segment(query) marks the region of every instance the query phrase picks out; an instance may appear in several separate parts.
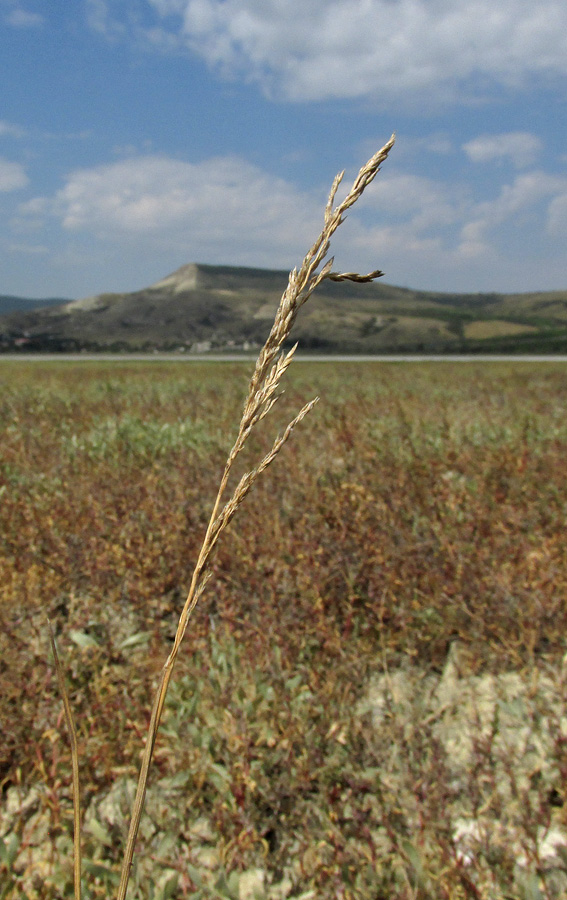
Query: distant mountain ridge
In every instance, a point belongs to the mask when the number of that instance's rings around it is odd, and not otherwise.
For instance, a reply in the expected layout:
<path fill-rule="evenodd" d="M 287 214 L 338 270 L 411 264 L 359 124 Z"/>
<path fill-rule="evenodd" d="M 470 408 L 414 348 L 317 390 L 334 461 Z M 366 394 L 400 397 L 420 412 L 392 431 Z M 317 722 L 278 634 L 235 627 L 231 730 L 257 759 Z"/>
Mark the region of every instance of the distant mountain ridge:
<path fill-rule="evenodd" d="M 107 293 L 68 302 L 44 301 L 42 306 L 24 307 L 0 316 L 0 351 L 166 351 L 192 353 L 250 350 L 264 342 L 289 274 L 285 271 L 189 263 L 147 288 L 128 293 Z M 418 291 L 378 282 L 362 285 L 325 281 L 301 311 L 292 335 L 303 351 L 334 353 L 384 353 L 567 352 L 567 291 L 512 294 L 465 294 Z"/>

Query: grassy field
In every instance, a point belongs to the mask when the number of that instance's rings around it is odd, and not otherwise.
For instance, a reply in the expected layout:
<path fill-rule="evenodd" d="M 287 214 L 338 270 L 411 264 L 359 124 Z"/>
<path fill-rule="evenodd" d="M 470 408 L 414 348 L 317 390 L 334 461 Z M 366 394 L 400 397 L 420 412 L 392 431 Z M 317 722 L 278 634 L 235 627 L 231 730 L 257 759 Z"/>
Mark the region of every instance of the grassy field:
<path fill-rule="evenodd" d="M 567 647 L 567 368 L 561 364 L 510 363 L 296 364 L 271 419 L 285 424 L 301 404 L 317 393 L 322 399 L 240 510 L 215 557 L 212 580 L 191 625 L 158 742 L 131 896 L 138 898 L 389 898 L 551 898 L 565 895 L 566 852 L 545 856 L 544 841 L 567 832 L 567 718 L 562 664 Z M 249 364 L 71 363 L 3 363 L 0 376 L 0 898 L 72 897 L 70 758 L 47 634 L 46 613 L 54 623 L 78 726 L 85 814 L 86 898 L 112 897 L 154 684 L 173 636 L 218 480 L 238 422 L 250 368 Z M 441 684 L 454 648 L 460 650 L 462 687 L 519 674 L 528 686 L 522 717 L 529 726 L 526 746 L 539 740 L 546 756 L 519 779 L 511 751 L 498 745 L 499 716 L 511 715 L 508 700 L 495 707 L 487 730 L 480 709 L 465 779 L 451 768 L 455 756 L 436 730 L 447 708 L 435 711 L 419 686 Z M 380 716 L 368 700 L 370 686 L 387 676 L 390 687 Z M 271 445 L 273 428 L 251 440 L 250 462 Z M 473 831 L 488 811 L 503 832 Z"/>

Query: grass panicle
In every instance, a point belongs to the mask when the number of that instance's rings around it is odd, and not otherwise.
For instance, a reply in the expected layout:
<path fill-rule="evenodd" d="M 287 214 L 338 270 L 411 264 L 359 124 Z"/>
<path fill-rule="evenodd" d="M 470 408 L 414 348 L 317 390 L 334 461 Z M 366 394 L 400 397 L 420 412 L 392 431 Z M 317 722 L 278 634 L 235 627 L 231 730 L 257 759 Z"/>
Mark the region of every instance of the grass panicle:
<path fill-rule="evenodd" d="M 326 206 L 322 231 L 306 255 L 299 269 L 294 268 L 289 275 L 288 285 L 281 298 L 270 333 L 259 354 L 251 379 L 236 439 L 227 459 L 184 605 L 180 615 L 172 647 L 161 672 L 150 719 L 116 899 L 125 900 L 128 886 L 156 739 L 174 666 L 192 613 L 210 577 L 209 564 L 217 543 L 248 493 L 264 470 L 272 463 L 296 427 L 317 403 L 318 397 L 304 405 L 257 464 L 242 476 L 229 499 L 224 500 L 234 464 L 256 426 L 270 411 L 281 395 L 279 391 L 281 380 L 292 362 L 297 345 L 286 353 L 282 352 L 299 311 L 315 290 L 325 279 L 366 283 L 383 275 L 379 270 L 363 275 L 351 272 L 337 273 L 332 271 L 333 258 L 327 259 L 332 236 L 344 220 L 346 211 L 352 207 L 375 177 L 394 144 L 393 136 L 360 170 L 347 196 L 335 207 L 334 201 L 345 172 L 334 179 Z M 52 645 L 72 748 L 74 780 L 75 828 L 75 899 L 80 900 L 80 861 L 78 780 L 75 788 L 78 765 L 75 730 L 53 636 Z"/>

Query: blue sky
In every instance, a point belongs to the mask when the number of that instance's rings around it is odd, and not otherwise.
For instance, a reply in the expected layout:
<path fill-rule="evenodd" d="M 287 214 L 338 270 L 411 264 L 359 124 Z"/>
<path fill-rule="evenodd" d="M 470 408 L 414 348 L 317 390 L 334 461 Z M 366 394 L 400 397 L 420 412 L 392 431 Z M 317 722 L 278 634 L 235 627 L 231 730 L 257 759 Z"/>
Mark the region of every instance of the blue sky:
<path fill-rule="evenodd" d="M 319 230 L 327 192 L 335 173 L 344 168 L 347 180 L 396 131 L 398 141 L 379 176 L 337 234 L 333 247 L 338 268 L 384 269 L 388 283 L 441 291 L 524 291 L 567 288 L 567 2 L 561 0 L 267 0 L 0 0 L 0 294 L 81 297 L 100 292 L 133 290 L 151 284 L 188 261 L 289 269 L 300 261 Z"/>

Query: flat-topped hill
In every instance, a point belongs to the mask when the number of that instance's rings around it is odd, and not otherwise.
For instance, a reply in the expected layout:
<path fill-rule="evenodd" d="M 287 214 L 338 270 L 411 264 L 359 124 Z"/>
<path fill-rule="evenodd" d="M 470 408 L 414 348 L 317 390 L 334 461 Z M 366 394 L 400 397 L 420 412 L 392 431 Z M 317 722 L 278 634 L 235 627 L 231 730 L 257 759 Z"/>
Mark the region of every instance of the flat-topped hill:
<path fill-rule="evenodd" d="M 0 315 L 0 348 L 4 350 L 162 350 L 193 352 L 248 350 L 264 342 L 289 273 L 283 271 L 190 263 L 152 285 L 130 293 L 107 293 L 53 305 L 53 301 Z M 324 282 L 301 312 L 293 333 L 303 351 L 332 353 L 445 352 L 567 352 L 567 290 L 524 294 L 462 294 L 419 291 L 378 282 L 364 285 Z"/>

